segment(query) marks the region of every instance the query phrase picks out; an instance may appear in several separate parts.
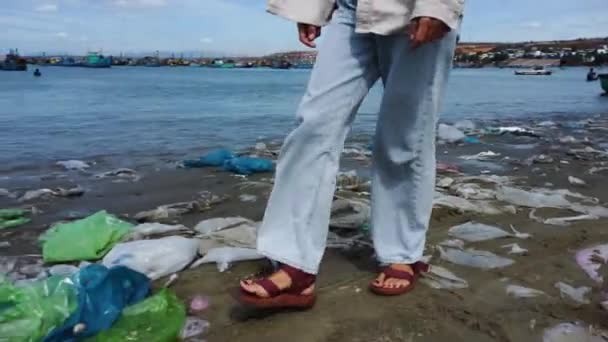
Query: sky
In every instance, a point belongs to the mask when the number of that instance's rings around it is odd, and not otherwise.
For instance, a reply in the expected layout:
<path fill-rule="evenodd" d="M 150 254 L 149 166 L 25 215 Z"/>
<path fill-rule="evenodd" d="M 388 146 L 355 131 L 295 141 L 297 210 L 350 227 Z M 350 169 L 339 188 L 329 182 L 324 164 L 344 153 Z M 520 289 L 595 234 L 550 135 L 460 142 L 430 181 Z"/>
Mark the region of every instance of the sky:
<path fill-rule="evenodd" d="M 264 0 L 3 0 L 0 9 L 0 54 L 11 48 L 19 48 L 23 54 L 50 53 L 83 54 L 90 50 L 101 51 L 107 54 L 124 54 L 146 53 L 158 50 L 166 52 L 184 52 L 189 55 L 259 55 L 281 51 L 304 49 L 297 41 L 295 25 L 266 13 Z M 521 41 L 567 39 L 583 37 L 608 37 L 608 0 L 467 0 L 461 36 L 461 41 Z"/>

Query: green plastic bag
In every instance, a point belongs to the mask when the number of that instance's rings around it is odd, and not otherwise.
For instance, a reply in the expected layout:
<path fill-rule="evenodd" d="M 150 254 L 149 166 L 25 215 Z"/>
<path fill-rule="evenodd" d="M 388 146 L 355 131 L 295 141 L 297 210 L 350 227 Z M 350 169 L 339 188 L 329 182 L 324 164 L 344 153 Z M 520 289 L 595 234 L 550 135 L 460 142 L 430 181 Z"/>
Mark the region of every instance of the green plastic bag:
<path fill-rule="evenodd" d="M 60 277 L 52 277 L 21 287 L 16 287 L 7 282 L 0 282 L 0 342 L 36 342 L 40 341 L 57 326 L 61 326 L 65 320 L 77 307 L 77 291 L 70 278 Z"/>
<path fill-rule="evenodd" d="M 127 222 L 120 220 L 114 216 L 109 214 L 105 211 L 102 211 L 83 219 L 69 223 L 59 224 L 48 230 L 41 238 L 43 245 L 43 258 L 45 262 L 50 263 L 87 260 L 99 260 L 125 235 L 129 232 L 133 225 Z"/>
<path fill-rule="evenodd" d="M 22 209 L 0 209 L 0 229 L 12 227 L 21 225 L 27 223 L 31 221 L 29 218 L 25 217 L 29 212 L 29 211 Z"/>
<path fill-rule="evenodd" d="M 186 311 L 182 302 L 170 290 L 165 289 L 141 302 L 128 307 L 124 309 L 121 318 L 110 329 L 103 332 L 94 337 L 84 340 L 87 342 L 106 342 L 124 341 L 161 342 L 176 341 L 186 321 Z"/>

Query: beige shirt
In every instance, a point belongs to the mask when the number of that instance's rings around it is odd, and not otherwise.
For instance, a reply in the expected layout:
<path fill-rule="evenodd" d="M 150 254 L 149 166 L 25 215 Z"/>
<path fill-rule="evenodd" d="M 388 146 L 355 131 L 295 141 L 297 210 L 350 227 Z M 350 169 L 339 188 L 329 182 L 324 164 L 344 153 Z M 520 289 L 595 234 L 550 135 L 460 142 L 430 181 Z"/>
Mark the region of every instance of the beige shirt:
<path fill-rule="evenodd" d="M 441 20 L 453 29 L 457 29 L 459 25 L 463 12 L 465 0 L 357 0 L 357 12 L 356 33 L 371 33 L 386 35 L 404 32 L 411 19 L 419 17 L 432 17 Z M 335 7 L 335 0 L 268 0 L 268 7 L 269 12 L 296 22 L 321 26 L 326 25 Z"/>

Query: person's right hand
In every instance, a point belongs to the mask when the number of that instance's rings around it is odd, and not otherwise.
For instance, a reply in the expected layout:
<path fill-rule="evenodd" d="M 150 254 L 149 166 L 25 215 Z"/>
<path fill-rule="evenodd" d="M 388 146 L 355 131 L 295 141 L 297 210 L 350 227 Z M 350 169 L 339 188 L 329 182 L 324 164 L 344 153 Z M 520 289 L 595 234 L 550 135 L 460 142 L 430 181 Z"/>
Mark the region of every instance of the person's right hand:
<path fill-rule="evenodd" d="M 315 48 L 316 44 L 314 43 L 315 39 L 321 35 L 321 27 L 309 24 L 298 23 L 298 28 L 299 38 L 300 42 L 307 46 L 311 48 Z"/>

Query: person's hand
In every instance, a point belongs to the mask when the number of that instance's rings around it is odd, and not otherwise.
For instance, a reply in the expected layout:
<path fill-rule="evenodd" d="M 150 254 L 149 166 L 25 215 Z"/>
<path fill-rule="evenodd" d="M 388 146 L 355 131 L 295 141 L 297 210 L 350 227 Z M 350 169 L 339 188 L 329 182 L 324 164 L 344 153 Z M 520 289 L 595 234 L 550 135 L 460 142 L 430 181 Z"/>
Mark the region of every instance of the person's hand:
<path fill-rule="evenodd" d="M 450 29 L 445 23 L 437 19 L 429 17 L 420 17 L 413 19 L 409 26 L 409 32 L 412 48 L 417 48 L 424 44 L 435 41 L 440 39 L 448 33 Z"/>
<path fill-rule="evenodd" d="M 316 44 L 314 43 L 315 39 L 321 35 L 321 27 L 309 24 L 298 23 L 298 28 L 299 38 L 300 42 L 307 46 L 311 48 L 315 48 Z"/>

